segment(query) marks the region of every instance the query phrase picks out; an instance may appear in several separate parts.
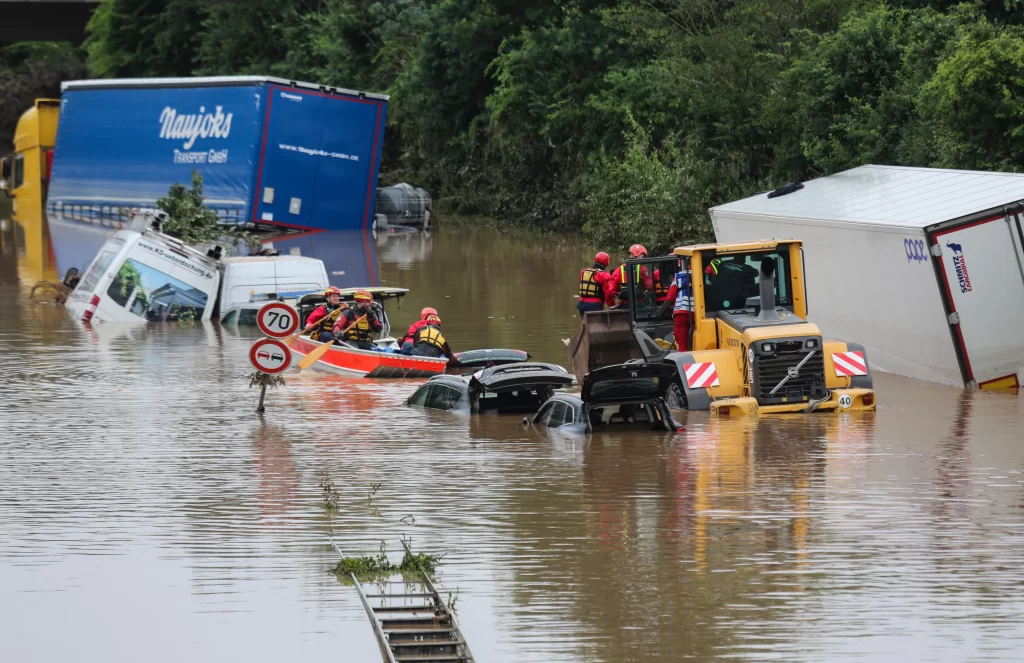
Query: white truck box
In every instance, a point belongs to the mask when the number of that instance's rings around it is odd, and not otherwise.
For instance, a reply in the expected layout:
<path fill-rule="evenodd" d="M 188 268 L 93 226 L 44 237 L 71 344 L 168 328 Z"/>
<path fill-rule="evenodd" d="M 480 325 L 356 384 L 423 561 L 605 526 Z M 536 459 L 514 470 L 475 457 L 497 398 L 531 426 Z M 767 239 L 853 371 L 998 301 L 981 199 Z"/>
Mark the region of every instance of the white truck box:
<path fill-rule="evenodd" d="M 803 239 L 810 318 L 821 327 L 823 334 L 864 344 L 873 369 L 956 386 L 1011 387 L 1018 385 L 1024 368 L 1024 193 L 1024 174 L 1016 174 L 868 165 L 806 182 L 803 189 L 769 199 L 766 193 L 712 208 L 710 214 L 718 241 L 727 242 L 761 239 Z"/>

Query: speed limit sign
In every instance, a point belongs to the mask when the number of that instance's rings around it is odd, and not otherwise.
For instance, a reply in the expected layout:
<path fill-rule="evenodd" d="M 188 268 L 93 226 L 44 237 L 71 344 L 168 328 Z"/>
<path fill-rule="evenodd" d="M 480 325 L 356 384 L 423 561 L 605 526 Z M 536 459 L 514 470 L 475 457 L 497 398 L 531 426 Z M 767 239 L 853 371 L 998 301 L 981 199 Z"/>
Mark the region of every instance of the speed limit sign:
<path fill-rule="evenodd" d="M 275 338 L 281 338 L 291 335 L 299 328 L 299 317 L 297 311 L 292 307 L 280 302 L 273 302 L 261 308 L 257 314 L 257 324 L 260 330 L 268 336 Z"/>

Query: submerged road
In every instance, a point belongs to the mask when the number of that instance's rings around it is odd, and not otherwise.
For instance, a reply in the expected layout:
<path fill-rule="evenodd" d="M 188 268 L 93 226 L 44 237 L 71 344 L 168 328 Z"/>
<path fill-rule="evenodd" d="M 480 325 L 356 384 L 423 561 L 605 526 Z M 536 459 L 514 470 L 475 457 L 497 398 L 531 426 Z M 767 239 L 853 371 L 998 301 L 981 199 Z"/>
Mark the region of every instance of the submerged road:
<path fill-rule="evenodd" d="M 476 418 L 404 408 L 416 381 L 375 382 L 303 373 L 269 396 L 265 419 L 253 415 L 257 392 L 247 389 L 247 347 L 258 334 L 206 325 L 85 330 L 54 307 L 27 302 L 30 278 L 8 236 L 0 272 L 0 661 L 377 661 L 381 658 L 357 594 L 326 573 L 337 559 L 326 540 L 330 531 L 346 550 L 372 551 L 406 533 L 418 550 L 447 553 L 439 569 L 442 591 L 456 593 L 459 622 L 480 663 L 760 660 L 811 661 L 1014 661 L 1024 648 L 1021 556 L 1024 544 L 1024 413 L 1017 395 L 969 392 L 884 375 L 876 376 L 877 413 L 718 420 L 685 412 L 686 435 L 601 435 L 586 439 L 524 429 L 517 417 Z M 540 360 L 564 363 L 562 342 L 577 325 L 571 294 L 587 252 L 581 246 L 477 232 L 441 232 L 383 240 L 378 247 L 384 283 L 414 288 L 396 317 L 405 324 L 425 305 L 438 307 L 455 348 L 522 346 Z M 322 509 L 318 480 L 327 471 L 339 489 L 342 507 L 332 519 Z"/>

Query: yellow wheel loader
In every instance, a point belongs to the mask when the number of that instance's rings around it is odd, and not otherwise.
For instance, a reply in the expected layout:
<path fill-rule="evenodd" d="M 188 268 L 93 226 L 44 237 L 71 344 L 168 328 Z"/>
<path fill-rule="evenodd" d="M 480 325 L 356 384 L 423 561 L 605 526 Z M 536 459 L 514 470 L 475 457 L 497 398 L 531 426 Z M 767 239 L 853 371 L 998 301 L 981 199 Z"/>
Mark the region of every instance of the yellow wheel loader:
<path fill-rule="evenodd" d="M 802 243 L 796 239 L 728 244 L 714 244 L 679 247 L 668 257 L 639 259 L 626 261 L 627 282 L 620 291 L 621 310 L 586 313 L 579 332 L 568 344 L 569 357 L 578 380 L 597 367 L 630 361 L 669 363 L 677 367 L 676 382 L 670 393 L 670 406 L 694 410 L 708 410 L 721 415 L 875 409 L 875 397 L 867 355 L 862 345 L 823 339 L 817 326 L 808 322 Z M 674 343 L 673 318 L 677 303 L 666 299 L 666 292 L 678 273 L 682 274 L 679 304 L 689 312 L 686 343 Z"/>

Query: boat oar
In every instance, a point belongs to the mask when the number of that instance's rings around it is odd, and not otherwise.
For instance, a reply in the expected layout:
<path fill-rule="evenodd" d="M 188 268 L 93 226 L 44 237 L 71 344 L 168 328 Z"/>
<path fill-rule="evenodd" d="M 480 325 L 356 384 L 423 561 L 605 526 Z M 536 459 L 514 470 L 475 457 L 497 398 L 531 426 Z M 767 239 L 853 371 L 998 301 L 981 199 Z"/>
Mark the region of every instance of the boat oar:
<path fill-rule="evenodd" d="M 329 349 L 333 345 L 335 341 L 332 339 L 312 351 L 297 363 L 297 365 L 300 370 L 306 370 L 322 357 Z"/>

